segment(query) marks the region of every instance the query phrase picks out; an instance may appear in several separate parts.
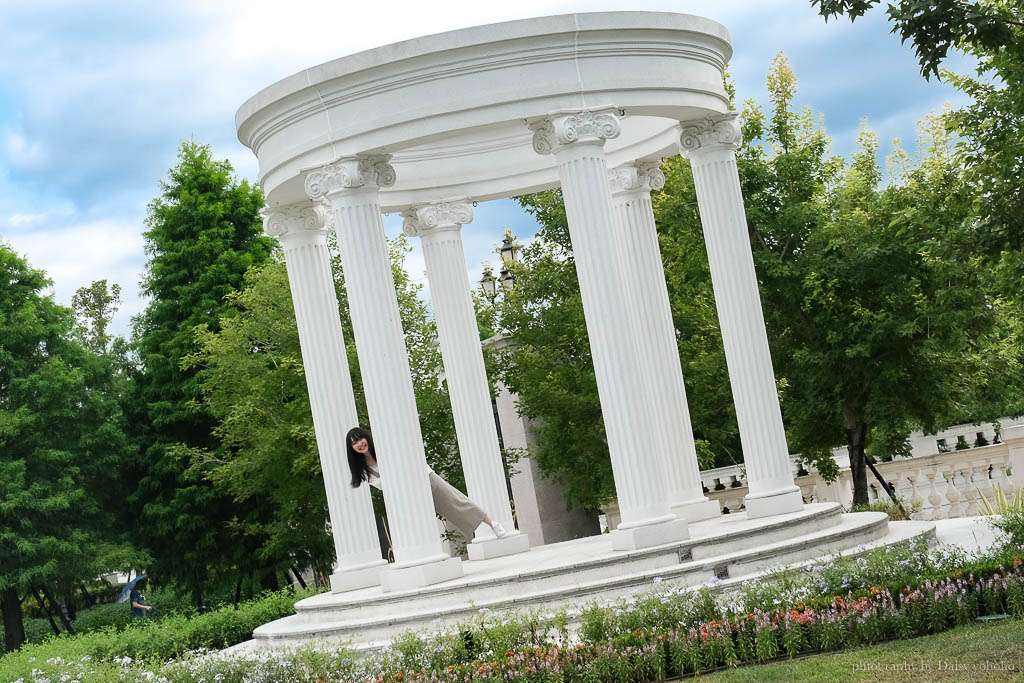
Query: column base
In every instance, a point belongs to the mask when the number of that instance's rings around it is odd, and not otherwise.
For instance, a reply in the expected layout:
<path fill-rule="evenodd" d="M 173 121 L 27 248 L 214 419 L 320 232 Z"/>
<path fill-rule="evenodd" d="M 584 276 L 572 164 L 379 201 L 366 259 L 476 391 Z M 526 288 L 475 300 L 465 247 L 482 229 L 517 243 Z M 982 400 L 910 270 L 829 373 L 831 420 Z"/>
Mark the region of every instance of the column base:
<path fill-rule="evenodd" d="M 338 569 L 330 576 L 331 593 L 339 593 L 374 586 L 380 585 L 382 572 L 388 564 L 386 560 L 382 560 L 350 570 Z"/>
<path fill-rule="evenodd" d="M 383 568 L 380 573 L 380 584 L 383 592 L 391 592 L 419 588 L 449 580 L 462 577 L 463 571 L 460 557 L 450 557 L 441 560 L 408 566 Z"/>
<path fill-rule="evenodd" d="M 616 551 L 627 550 L 635 550 L 687 540 L 689 537 L 687 520 L 677 518 L 668 521 L 650 525 L 631 527 L 626 529 L 618 528 L 610 533 L 612 544 L 612 549 Z"/>
<path fill-rule="evenodd" d="M 753 519 L 797 512 L 803 510 L 803 501 L 799 487 L 793 486 L 765 493 L 749 494 L 744 498 L 745 511 L 748 519 Z"/>
<path fill-rule="evenodd" d="M 678 517 L 685 520 L 690 523 L 717 517 L 721 514 L 721 505 L 716 501 L 703 497 L 697 499 L 678 503 L 670 505 L 670 510 Z"/>
<path fill-rule="evenodd" d="M 496 538 L 480 541 L 475 541 L 467 544 L 467 551 L 470 560 L 483 560 L 526 552 L 530 548 L 528 535 L 521 533 L 507 535 L 503 538 Z"/>

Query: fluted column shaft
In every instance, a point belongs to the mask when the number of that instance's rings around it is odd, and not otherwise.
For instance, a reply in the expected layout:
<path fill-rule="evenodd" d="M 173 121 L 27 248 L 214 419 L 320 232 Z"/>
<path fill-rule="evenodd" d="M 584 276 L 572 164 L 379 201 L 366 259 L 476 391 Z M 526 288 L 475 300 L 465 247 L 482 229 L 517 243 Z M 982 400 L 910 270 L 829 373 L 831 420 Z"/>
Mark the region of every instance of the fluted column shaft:
<path fill-rule="evenodd" d="M 494 419 L 490 392 L 466 267 L 461 235 L 461 226 L 473 220 L 472 206 L 466 202 L 440 202 L 416 208 L 405 213 L 405 233 L 421 239 L 435 317 L 461 457 L 469 497 L 512 532 L 514 525 Z M 486 539 L 495 537 L 488 527 L 484 525 L 479 528 Z"/>
<path fill-rule="evenodd" d="M 797 511 L 803 507 L 800 491 L 794 484 L 753 261 L 735 155 L 740 143 L 740 129 L 733 113 L 684 124 L 680 143 L 683 153 L 690 158 L 736 411 L 750 493 L 745 500 L 748 518 Z"/>
<path fill-rule="evenodd" d="M 356 409 L 327 244 L 325 209 L 305 204 L 264 210 L 265 231 L 283 244 L 319 456 L 325 484 L 331 528 L 337 559 L 337 569 L 332 578 L 332 588 L 335 592 L 379 584 L 379 568 L 386 563 L 382 558 L 370 497 L 367 488 L 352 489 L 346 459 L 346 425 L 356 423 Z"/>
<path fill-rule="evenodd" d="M 554 154 L 557 162 L 589 336 L 621 518 L 618 532 L 627 532 L 636 528 L 673 523 L 667 539 L 687 537 L 686 524 L 669 511 L 658 440 L 648 426 L 646 414 L 652 407 L 653 397 L 647 392 L 630 322 L 629 304 L 624 291 L 607 168 L 603 148 L 605 139 L 619 135 L 619 121 L 610 113 L 579 112 L 551 117 L 533 124 L 535 151 Z M 639 545 L 649 544 L 641 539 Z"/>
<path fill-rule="evenodd" d="M 379 185 L 394 183 L 394 171 L 383 157 L 346 157 L 306 176 L 306 192 L 313 198 L 327 197 L 335 221 L 365 395 L 373 433 L 397 568 L 446 560 L 438 533 L 416 404 L 387 245 L 379 208 Z"/>
<path fill-rule="evenodd" d="M 670 507 L 674 513 L 692 522 L 719 515 L 719 505 L 706 497 L 703 493 L 679 353 L 661 256 L 650 193 L 664 186 L 665 179 L 657 163 L 641 162 L 621 166 L 609 171 L 613 208 L 617 225 L 618 251 L 622 260 L 626 296 L 629 301 L 635 345 L 641 362 L 644 382 L 649 388 L 653 399 L 649 414 L 651 428 L 659 441 L 658 450 L 664 457 L 664 475 Z"/>

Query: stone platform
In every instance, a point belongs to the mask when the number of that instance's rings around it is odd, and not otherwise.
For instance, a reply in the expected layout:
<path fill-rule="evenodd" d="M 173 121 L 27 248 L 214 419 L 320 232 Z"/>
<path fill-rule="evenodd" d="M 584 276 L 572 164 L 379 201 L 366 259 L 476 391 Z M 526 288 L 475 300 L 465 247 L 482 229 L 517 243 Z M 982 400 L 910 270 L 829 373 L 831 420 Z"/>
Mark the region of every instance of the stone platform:
<path fill-rule="evenodd" d="M 236 647 L 239 651 L 294 646 L 309 642 L 346 643 L 359 649 L 379 645 L 408 630 L 437 630 L 478 615 L 482 611 L 550 609 L 582 605 L 593 600 L 603 601 L 652 589 L 655 582 L 663 586 L 730 585 L 777 566 L 799 564 L 838 552 L 860 552 L 876 546 L 905 542 L 920 537 L 934 537 L 935 525 L 928 522 L 890 522 L 885 514 L 873 512 L 845 514 L 837 503 L 809 504 L 800 512 L 749 521 L 742 512 L 691 524 L 689 540 L 636 551 L 613 551 L 608 534 L 537 547 L 519 555 L 463 562 L 463 577 L 424 588 L 385 593 L 378 587 L 318 595 L 298 602 L 295 615 L 258 627 L 253 640 Z"/>

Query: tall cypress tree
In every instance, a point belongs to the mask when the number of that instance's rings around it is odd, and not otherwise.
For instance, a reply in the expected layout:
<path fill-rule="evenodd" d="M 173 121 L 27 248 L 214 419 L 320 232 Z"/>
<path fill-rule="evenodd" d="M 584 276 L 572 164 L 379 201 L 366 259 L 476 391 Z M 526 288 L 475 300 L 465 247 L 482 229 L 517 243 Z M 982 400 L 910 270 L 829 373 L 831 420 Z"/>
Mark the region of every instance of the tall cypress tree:
<path fill-rule="evenodd" d="M 141 286 L 150 303 L 135 321 L 134 341 L 140 360 L 133 406 L 140 458 L 129 482 L 131 508 L 141 522 L 139 540 L 154 556 L 153 574 L 190 588 L 197 607 L 202 605 L 204 587 L 219 579 L 218 570 L 244 565 L 247 551 L 240 536 L 232 532 L 232 521 L 247 514 L 200 476 L 187 471 L 188 463 L 180 454 L 191 448 L 218 450 L 213 431 L 216 422 L 200 402 L 200 389 L 194 369 L 182 369 L 181 359 L 198 350 L 194 329 L 201 323 L 216 331 L 221 317 L 231 314 L 224 297 L 242 286 L 247 268 L 268 261 L 273 243 L 261 234 L 262 191 L 236 178 L 229 162 L 214 159 L 209 146 L 190 141 L 181 143 L 177 163 L 161 186 L 162 193 L 149 204 L 144 246 L 149 257 Z"/>

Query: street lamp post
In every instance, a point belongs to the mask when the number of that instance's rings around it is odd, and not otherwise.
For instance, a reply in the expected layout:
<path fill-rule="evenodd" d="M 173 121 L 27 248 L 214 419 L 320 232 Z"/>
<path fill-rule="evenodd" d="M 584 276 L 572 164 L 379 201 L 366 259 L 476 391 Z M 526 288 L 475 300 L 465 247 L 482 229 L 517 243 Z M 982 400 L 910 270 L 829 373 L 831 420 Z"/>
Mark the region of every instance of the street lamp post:
<path fill-rule="evenodd" d="M 484 264 L 482 276 L 479 282 L 482 293 L 493 303 L 497 293 L 496 285 L 497 281 L 494 276 L 490 264 Z"/>

